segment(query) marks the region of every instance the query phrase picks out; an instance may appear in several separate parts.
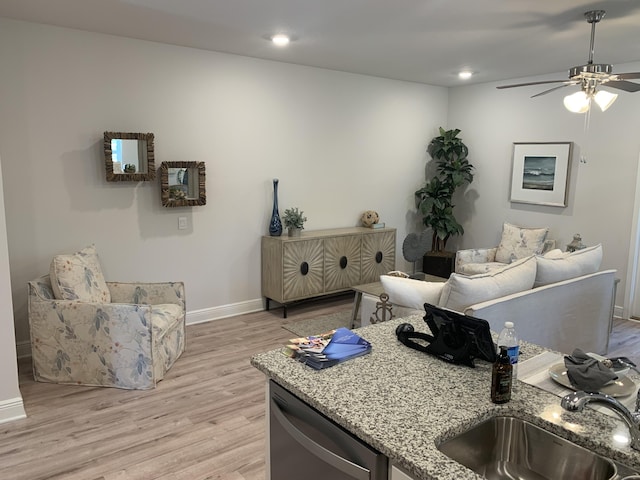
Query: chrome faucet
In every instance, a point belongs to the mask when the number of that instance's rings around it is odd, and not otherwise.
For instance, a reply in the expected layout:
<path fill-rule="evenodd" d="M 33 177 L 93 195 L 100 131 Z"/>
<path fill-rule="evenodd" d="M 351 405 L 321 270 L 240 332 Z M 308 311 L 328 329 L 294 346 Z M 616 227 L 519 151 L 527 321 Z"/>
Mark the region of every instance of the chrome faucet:
<path fill-rule="evenodd" d="M 606 394 L 581 391 L 577 391 L 563 397 L 561 401 L 561 406 L 568 411 L 574 411 L 581 412 L 586 405 L 593 402 L 599 403 L 617 413 L 627 425 L 629 429 L 631 440 L 631 447 L 636 450 L 640 450 L 640 389 L 636 398 L 635 412 L 630 412 L 625 406 L 612 396 Z"/>

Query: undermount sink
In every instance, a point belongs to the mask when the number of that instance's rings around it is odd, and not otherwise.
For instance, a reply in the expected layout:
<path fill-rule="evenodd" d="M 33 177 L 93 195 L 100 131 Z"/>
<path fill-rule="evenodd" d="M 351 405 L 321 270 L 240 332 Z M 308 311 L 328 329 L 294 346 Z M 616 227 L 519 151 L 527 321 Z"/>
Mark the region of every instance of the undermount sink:
<path fill-rule="evenodd" d="M 622 479 L 637 473 L 625 466 L 596 454 L 524 420 L 512 417 L 498 416 L 483 422 L 437 446 L 441 452 L 489 480 L 543 480 L 562 479 L 605 480 Z"/>

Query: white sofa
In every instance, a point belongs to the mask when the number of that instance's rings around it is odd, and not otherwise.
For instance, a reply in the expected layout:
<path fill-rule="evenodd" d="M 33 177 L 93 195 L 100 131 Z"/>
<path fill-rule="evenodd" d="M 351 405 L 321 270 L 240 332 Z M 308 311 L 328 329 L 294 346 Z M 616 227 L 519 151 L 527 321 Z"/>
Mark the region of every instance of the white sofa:
<path fill-rule="evenodd" d="M 481 248 L 460 250 L 456 252 L 454 268 L 454 272 L 469 275 L 488 272 L 495 269 L 505 267 L 506 263 L 496 262 L 496 257 L 499 247 Z M 541 255 L 555 249 L 556 245 L 556 241 L 552 239 L 545 239 Z"/>
<path fill-rule="evenodd" d="M 500 242 L 497 247 L 460 250 L 456 252 L 454 272 L 469 275 L 484 273 L 501 268 L 519 259 L 538 254 L 544 254 L 556 248 L 555 240 L 547 239 L 548 228 L 532 228 L 513 225 L 505 222 L 503 226 Z"/>
<path fill-rule="evenodd" d="M 519 338 L 564 353 L 570 353 L 576 348 L 600 354 L 607 354 L 614 303 L 616 270 L 598 271 L 602 256 L 602 247 L 598 245 L 578 252 L 547 257 L 538 255 L 519 260 L 500 270 L 480 275 L 466 276 L 454 273 L 445 283 L 436 283 L 382 276 L 381 280 L 393 306 L 393 312 L 396 317 L 425 312 L 422 306 L 425 302 L 461 312 L 488 321 L 493 331 L 498 332 L 502 329 L 505 321 L 513 321 Z M 363 324 L 367 323 L 379 300 L 372 296 L 364 295 L 361 310 Z"/>

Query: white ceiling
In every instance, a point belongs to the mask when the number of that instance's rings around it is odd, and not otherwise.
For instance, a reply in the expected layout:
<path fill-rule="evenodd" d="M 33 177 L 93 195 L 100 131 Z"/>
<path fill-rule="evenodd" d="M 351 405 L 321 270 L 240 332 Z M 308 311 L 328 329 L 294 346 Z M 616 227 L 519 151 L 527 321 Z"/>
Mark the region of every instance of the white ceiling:
<path fill-rule="evenodd" d="M 416 0 L 0 0 L 0 16 L 85 30 L 292 63 L 443 86 L 455 86 L 463 83 L 455 74 L 462 68 L 469 68 L 477 73 L 470 82 L 477 83 L 567 71 L 572 66 L 587 63 L 591 28 L 582 15 L 588 10 L 603 9 L 608 13 L 596 29 L 595 63 L 613 63 L 615 73 L 621 73 L 615 64 L 640 61 L 640 0 L 608 0 L 594 1 L 572 0 Z M 297 39 L 285 49 L 274 47 L 265 38 L 274 33 L 288 33 Z"/>

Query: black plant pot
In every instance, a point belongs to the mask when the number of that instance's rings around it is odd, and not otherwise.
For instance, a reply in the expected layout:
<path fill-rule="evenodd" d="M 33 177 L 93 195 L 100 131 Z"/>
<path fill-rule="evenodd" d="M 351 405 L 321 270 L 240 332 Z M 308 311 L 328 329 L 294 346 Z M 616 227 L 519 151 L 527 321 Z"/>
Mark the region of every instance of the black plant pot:
<path fill-rule="evenodd" d="M 444 278 L 449 278 L 450 274 L 454 271 L 455 252 L 444 251 L 442 252 L 427 252 L 423 257 L 423 272 L 432 275 Z"/>

